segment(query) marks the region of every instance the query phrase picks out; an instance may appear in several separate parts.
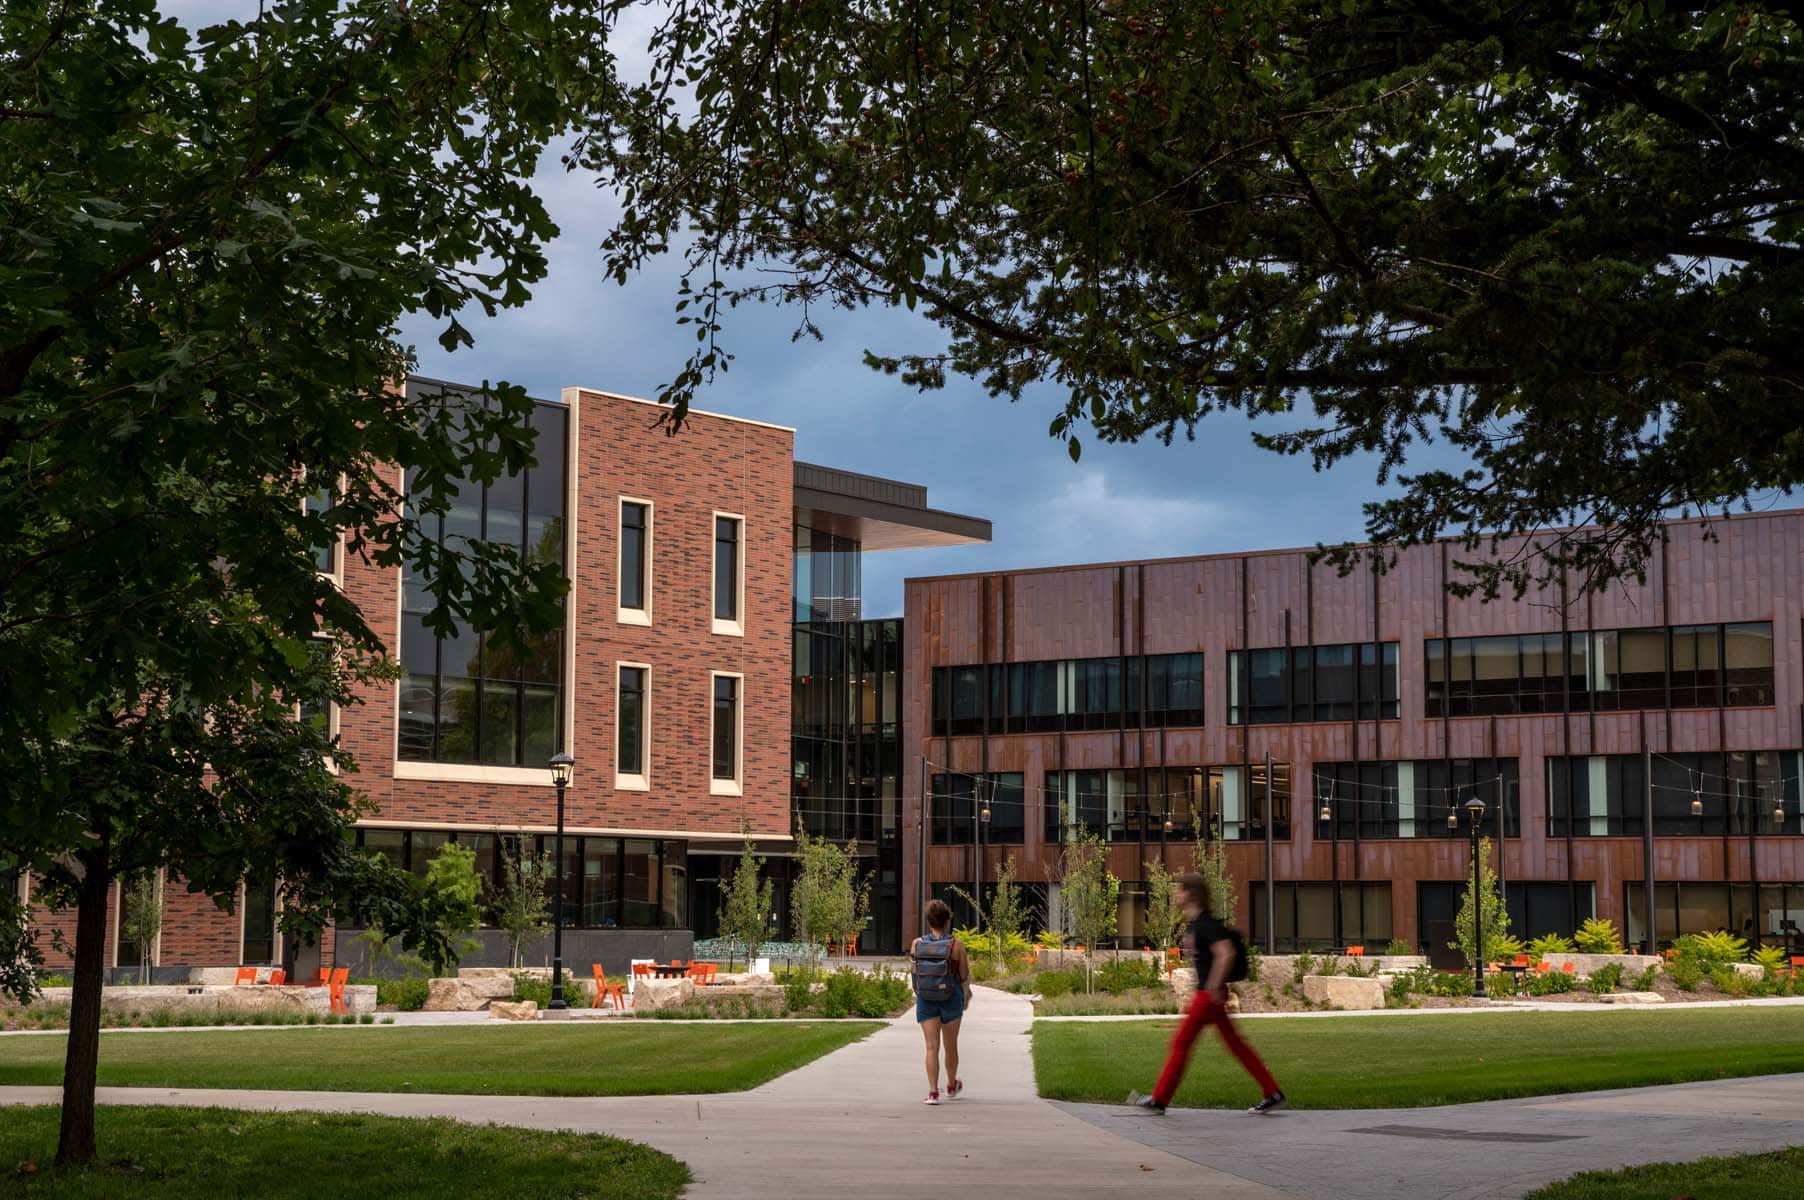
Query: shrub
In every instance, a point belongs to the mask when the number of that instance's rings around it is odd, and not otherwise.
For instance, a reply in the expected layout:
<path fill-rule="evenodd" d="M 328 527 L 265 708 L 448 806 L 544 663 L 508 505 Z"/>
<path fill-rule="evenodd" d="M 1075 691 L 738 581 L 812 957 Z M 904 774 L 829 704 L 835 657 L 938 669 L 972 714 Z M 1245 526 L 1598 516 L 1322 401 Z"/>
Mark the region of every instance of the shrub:
<path fill-rule="evenodd" d="M 1558 934 L 1550 933 L 1535 938 L 1527 944 L 1527 952 L 1534 961 L 1538 962 L 1548 954 L 1557 953 L 1571 953 L 1574 949 L 1574 943 Z"/>
<path fill-rule="evenodd" d="M 1746 996 L 1749 992 L 1750 981 L 1728 965 L 1717 965 L 1709 969 L 1708 975 L 1713 986 L 1725 995 L 1736 997 Z"/>
<path fill-rule="evenodd" d="M 429 993 L 428 979 L 422 978 L 394 979 L 376 978 L 354 982 L 373 983 L 376 988 L 377 1004 L 384 1006 L 392 1006 L 403 1011 L 417 1011 L 423 1008 Z"/>
<path fill-rule="evenodd" d="M 1096 973 L 1096 987 L 1114 995 L 1133 989 L 1157 988 L 1161 986 L 1161 974 L 1157 965 L 1136 957 L 1108 962 Z"/>
<path fill-rule="evenodd" d="M 1623 965 L 1613 962 L 1591 972 L 1586 981 L 1589 990 L 1598 995 L 1613 992 L 1620 986 L 1623 976 Z"/>
<path fill-rule="evenodd" d="M 1426 989 L 1430 994 L 1452 998 L 1471 997 L 1473 990 L 1473 983 L 1471 975 L 1463 972 L 1431 972 L 1432 977 Z"/>
<path fill-rule="evenodd" d="M 1036 935 L 1033 943 L 1036 947 L 1050 949 L 1061 949 L 1064 945 L 1062 934 L 1052 930 L 1043 930 Z"/>
<path fill-rule="evenodd" d="M 793 1013 L 806 1012 L 812 1005 L 812 976 L 810 972 L 792 971 L 787 976 L 784 984 L 786 1009 Z"/>
<path fill-rule="evenodd" d="M 1685 935 L 1677 941 L 1680 958 L 1693 958 L 1707 970 L 1719 965 L 1743 961 L 1747 955 L 1747 945 L 1744 939 L 1724 931 Z"/>
<path fill-rule="evenodd" d="M 1249 945 L 1247 949 L 1248 971 L 1247 982 L 1260 982 L 1263 956 L 1257 946 Z"/>
<path fill-rule="evenodd" d="M 549 978 L 542 979 L 522 973 L 514 973 L 513 1001 L 533 1000 L 541 1011 L 549 1007 L 551 996 L 551 984 Z M 564 985 L 566 1004 L 574 1000 L 573 979 L 567 968 L 564 973 Z"/>
<path fill-rule="evenodd" d="M 359 1023 L 365 1025 L 375 1024 L 375 1015 L 372 1013 L 364 1013 L 359 1015 Z"/>
<path fill-rule="evenodd" d="M 1342 970 L 1342 963 L 1339 958 L 1332 956 L 1325 956 L 1319 960 L 1311 973 L 1320 976 L 1334 976 L 1340 974 Z"/>
<path fill-rule="evenodd" d="M 1539 996 L 1572 992 L 1575 986 L 1574 976 L 1561 970 L 1534 974 L 1528 981 L 1528 991 L 1530 995 Z"/>
<path fill-rule="evenodd" d="M 1640 991 L 1650 991 L 1654 989 L 1655 981 L 1660 969 L 1658 965 L 1648 967 L 1639 975 L 1634 984 L 1633 990 Z"/>
<path fill-rule="evenodd" d="M 1623 954 L 1624 948 L 1620 933 L 1611 920 L 1592 917 L 1583 922 L 1576 932 L 1574 940 L 1580 952 L 1592 954 Z"/>
<path fill-rule="evenodd" d="M 1768 945 L 1759 947 L 1750 952 L 1749 961 L 1760 965 L 1768 977 L 1774 976 L 1787 962 L 1787 955 L 1782 947 Z"/>
<path fill-rule="evenodd" d="M 1300 985 L 1305 976 L 1316 973 L 1316 959 L 1309 952 L 1304 952 L 1297 955 L 1293 961 L 1293 967 L 1292 982 Z"/>
<path fill-rule="evenodd" d="M 1681 955 L 1669 964 L 1667 971 L 1676 986 L 1685 991 L 1696 991 L 1705 973 L 1704 969 L 1696 959 L 1688 956 Z"/>
<path fill-rule="evenodd" d="M 811 1008 L 827 1018 L 861 1017 L 887 1017 L 906 1006 L 912 997 L 908 984 L 898 976 L 885 971 L 869 973 L 849 968 L 830 973 L 820 993 L 809 992 L 807 1001 L 799 1007 L 791 1002 L 790 1012 Z"/>
<path fill-rule="evenodd" d="M 1386 956 L 1396 957 L 1401 956 L 1412 956 L 1415 952 L 1415 948 L 1408 942 L 1402 939 L 1393 938 L 1387 944 L 1384 952 Z"/>

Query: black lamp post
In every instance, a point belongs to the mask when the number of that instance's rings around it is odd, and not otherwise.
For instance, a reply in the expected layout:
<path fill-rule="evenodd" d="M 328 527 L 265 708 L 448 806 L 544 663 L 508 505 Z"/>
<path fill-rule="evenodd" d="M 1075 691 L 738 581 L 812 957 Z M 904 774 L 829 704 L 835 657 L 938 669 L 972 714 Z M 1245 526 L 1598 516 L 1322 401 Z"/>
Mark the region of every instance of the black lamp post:
<path fill-rule="evenodd" d="M 1480 864 L 1480 835 L 1486 810 L 1484 800 L 1472 793 L 1464 805 L 1469 820 L 1473 886 L 1474 944 L 1474 996 L 1481 999 L 1486 997 L 1484 978 L 1483 906 L 1484 902 Z"/>
<path fill-rule="evenodd" d="M 556 890 L 554 901 L 554 936 L 551 993 L 547 1011 L 564 1011 L 567 1007 L 563 992 L 563 971 L 561 955 L 561 937 L 563 922 L 564 884 L 564 865 L 563 844 L 565 820 L 565 791 L 573 776 L 574 758 L 561 750 L 548 761 L 557 793 L 556 832 L 555 836 Z"/>

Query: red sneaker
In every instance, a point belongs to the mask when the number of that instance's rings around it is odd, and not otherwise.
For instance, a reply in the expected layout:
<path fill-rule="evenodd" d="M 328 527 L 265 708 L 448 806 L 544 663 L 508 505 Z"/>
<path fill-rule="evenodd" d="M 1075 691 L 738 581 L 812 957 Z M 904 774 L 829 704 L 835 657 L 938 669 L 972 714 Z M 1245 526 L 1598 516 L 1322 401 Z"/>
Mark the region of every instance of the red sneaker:
<path fill-rule="evenodd" d="M 962 1092 L 964 1088 L 962 1081 L 954 1079 L 949 1085 L 947 1089 L 947 1098 L 952 1099 L 957 1098 Z"/>
<path fill-rule="evenodd" d="M 936 1090 L 929 1092 L 923 1103 L 930 1106 L 937 1106 L 940 1102 L 940 1093 Z"/>

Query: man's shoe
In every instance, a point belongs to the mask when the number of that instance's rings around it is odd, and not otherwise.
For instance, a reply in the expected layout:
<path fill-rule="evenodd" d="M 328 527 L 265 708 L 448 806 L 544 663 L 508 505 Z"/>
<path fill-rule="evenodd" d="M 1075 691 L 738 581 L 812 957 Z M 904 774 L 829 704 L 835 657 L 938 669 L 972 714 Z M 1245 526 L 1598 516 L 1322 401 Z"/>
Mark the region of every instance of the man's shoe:
<path fill-rule="evenodd" d="M 1281 1090 L 1263 1098 L 1258 1104 L 1251 1107 L 1247 1111 L 1252 1114 L 1268 1114 L 1287 1106 L 1287 1099 Z"/>
<path fill-rule="evenodd" d="M 1136 1091 L 1130 1093 L 1126 1103 L 1132 1106 L 1156 1115 L 1165 1114 L 1166 1106 L 1159 1103 L 1151 1096 L 1143 1096 Z"/>

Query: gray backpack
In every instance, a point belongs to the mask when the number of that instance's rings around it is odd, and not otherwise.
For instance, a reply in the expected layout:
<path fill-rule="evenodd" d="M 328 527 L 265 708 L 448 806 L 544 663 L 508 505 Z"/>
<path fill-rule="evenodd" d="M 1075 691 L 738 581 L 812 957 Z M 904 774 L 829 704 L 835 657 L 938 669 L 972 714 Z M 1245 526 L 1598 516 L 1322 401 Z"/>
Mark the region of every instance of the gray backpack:
<path fill-rule="evenodd" d="M 961 986 L 952 959 L 955 938 L 947 937 L 942 939 L 920 938 L 910 956 L 912 967 L 912 982 L 917 997 L 930 1003 L 944 1003 L 953 999 Z"/>

